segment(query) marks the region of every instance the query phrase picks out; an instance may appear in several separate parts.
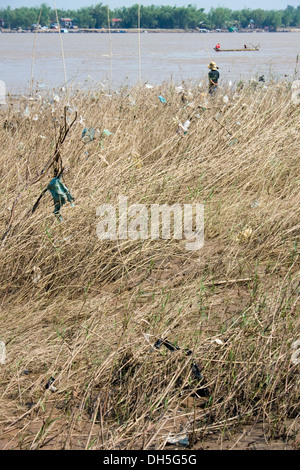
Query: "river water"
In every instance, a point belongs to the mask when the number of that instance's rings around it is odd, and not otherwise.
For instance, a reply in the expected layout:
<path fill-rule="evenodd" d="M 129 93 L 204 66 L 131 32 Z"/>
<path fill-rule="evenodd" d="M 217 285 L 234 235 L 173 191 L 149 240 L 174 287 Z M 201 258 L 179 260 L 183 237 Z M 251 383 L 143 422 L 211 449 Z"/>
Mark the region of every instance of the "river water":
<path fill-rule="evenodd" d="M 139 39 L 137 33 L 111 34 L 111 41 L 108 33 L 70 33 L 61 35 L 65 60 L 67 81 L 74 83 L 80 87 L 91 87 L 95 82 L 110 83 L 115 88 L 138 83 L 141 75 L 141 81 L 156 85 L 171 79 L 175 83 L 179 83 L 183 80 L 191 80 L 196 83 L 207 78 L 207 65 L 211 59 L 218 63 L 222 84 L 229 80 L 233 82 L 263 74 L 267 76 L 292 76 L 295 72 L 297 53 L 300 57 L 300 33 L 256 33 L 140 33 L 140 62 L 139 58 Z M 61 86 L 65 83 L 65 78 L 59 34 L 37 33 L 35 50 L 33 55 L 34 33 L 0 33 L 0 55 L 1 59 L 0 80 L 5 81 L 7 91 L 16 93 L 28 91 L 32 69 L 34 81 L 39 83 L 40 88 Z M 222 48 L 243 48 L 245 43 L 249 46 L 260 44 L 260 50 L 256 52 L 216 52 L 212 49 L 218 41 Z"/>

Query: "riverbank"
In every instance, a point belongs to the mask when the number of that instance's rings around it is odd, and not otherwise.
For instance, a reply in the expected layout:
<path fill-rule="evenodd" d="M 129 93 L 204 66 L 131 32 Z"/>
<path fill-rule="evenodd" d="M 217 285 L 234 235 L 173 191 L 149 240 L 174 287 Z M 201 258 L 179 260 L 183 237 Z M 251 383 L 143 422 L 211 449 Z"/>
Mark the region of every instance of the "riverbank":
<path fill-rule="evenodd" d="M 253 448 L 256 439 L 258 448 L 299 449 L 299 363 L 297 357 L 299 334 L 299 188 L 299 106 L 293 99 L 291 83 L 276 81 L 262 83 L 254 80 L 231 85 L 211 97 L 204 88 L 164 83 L 159 86 L 124 87 L 113 93 L 99 85 L 89 92 L 55 92 L 12 100 L 0 108 L 1 179 L 0 208 L 1 260 L 0 305 L 1 340 L 6 346 L 6 361 L 1 365 L 0 449 L 145 449 L 181 449 L 179 438 L 192 450 L 207 448 Z M 177 209 L 204 204 L 204 247 L 194 250 L 187 249 L 186 232 L 175 236 L 172 215 L 170 237 L 146 237 L 146 221 L 152 204 Z M 56 220 L 51 192 L 43 192 L 57 171 L 64 169 L 62 180 L 75 200 L 60 209 L 61 221 Z M 111 229 L 111 239 L 99 239 L 102 204 L 112 215 L 104 226 Z M 119 232 L 121 208 L 120 195 L 132 212 Z M 196 218 L 191 229 L 202 229 Z"/>

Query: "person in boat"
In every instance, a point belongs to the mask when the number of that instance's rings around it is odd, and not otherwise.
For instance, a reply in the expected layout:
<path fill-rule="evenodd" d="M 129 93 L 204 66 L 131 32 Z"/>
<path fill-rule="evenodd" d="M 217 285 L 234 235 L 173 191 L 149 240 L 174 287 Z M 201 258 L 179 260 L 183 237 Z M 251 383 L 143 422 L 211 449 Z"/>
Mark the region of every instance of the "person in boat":
<path fill-rule="evenodd" d="M 209 84 L 209 94 L 212 94 L 217 90 L 219 77 L 220 74 L 219 73 L 218 68 L 215 62 L 209 62 L 211 63 L 207 66 L 210 70 L 209 74 L 208 72 Z"/>
<path fill-rule="evenodd" d="M 219 50 L 220 48 L 220 43 L 217 43 L 216 47 L 215 45 L 215 50 Z"/>

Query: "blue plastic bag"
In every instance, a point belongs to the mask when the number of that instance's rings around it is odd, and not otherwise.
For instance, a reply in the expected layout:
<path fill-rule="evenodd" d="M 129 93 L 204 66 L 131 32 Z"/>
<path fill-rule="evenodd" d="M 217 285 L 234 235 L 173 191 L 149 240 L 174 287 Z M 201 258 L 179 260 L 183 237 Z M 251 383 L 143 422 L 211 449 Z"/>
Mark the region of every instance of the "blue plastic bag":
<path fill-rule="evenodd" d="M 95 133 L 95 129 L 91 128 L 84 128 L 83 132 L 82 133 L 82 138 L 86 138 L 86 140 L 88 140 L 93 141 Z"/>

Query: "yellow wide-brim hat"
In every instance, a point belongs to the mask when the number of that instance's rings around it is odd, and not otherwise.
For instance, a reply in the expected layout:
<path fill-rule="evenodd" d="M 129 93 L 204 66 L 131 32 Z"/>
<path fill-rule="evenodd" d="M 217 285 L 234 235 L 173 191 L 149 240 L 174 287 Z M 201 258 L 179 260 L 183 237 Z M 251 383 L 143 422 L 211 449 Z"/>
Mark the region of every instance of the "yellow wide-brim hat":
<path fill-rule="evenodd" d="M 219 68 L 216 64 L 215 62 L 211 62 L 208 66 L 208 68 L 210 68 L 212 70 L 217 70 Z"/>

